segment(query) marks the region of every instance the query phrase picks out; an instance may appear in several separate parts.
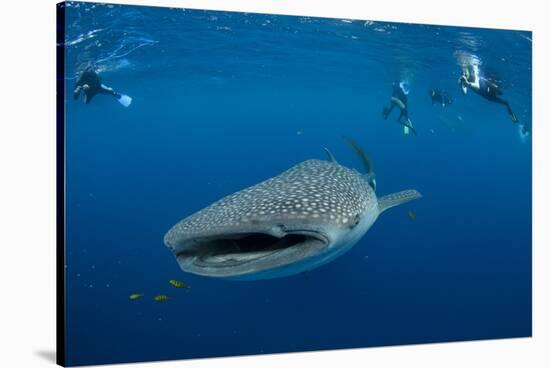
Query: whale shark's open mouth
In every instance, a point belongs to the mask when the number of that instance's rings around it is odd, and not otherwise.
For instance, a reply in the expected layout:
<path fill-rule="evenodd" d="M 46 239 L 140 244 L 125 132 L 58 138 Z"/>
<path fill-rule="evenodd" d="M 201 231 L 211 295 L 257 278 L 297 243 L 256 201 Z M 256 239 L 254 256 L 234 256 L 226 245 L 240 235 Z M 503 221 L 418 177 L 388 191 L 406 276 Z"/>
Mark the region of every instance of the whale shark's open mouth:
<path fill-rule="evenodd" d="M 220 234 L 216 236 L 192 239 L 177 255 L 177 259 L 181 267 L 186 271 L 202 275 L 226 277 L 234 276 L 276 268 L 296 261 L 318 253 L 328 245 L 328 240 L 323 234 L 309 231 L 288 233 L 281 237 L 277 237 L 264 233 Z"/>

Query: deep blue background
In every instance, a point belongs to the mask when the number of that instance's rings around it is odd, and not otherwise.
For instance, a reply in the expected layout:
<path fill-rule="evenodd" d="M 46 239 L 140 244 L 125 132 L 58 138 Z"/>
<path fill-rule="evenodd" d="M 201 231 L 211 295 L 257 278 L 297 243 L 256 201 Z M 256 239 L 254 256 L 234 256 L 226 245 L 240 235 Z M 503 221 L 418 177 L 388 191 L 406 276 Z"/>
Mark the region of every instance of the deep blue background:
<path fill-rule="evenodd" d="M 66 69 L 67 225 L 67 356 L 69 365 L 216 356 L 527 336 L 531 336 L 531 140 L 522 143 L 503 106 L 492 104 L 471 93 L 463 98 L 456 83 L 465 60 L 478 61 L 485 72 L 499 79 L 522 124 L 531 124 L 531 33 L 524 32 L 190 10 L 69 3 L 67 8 Z M 164 233 L 177 221 L 223 196 L 273 176 L 304 159 L 325 157 L 322 148 L 328 146 L 342 164 L 361 169 L 359 161 L 339 137 L 344 133 L 362 144 L 375 162 L 379 196 L 412 187 L 422 192 L 424 199 L 386 211 L 366 235 L 348 254 L 309 273 L 280 279 L 237 283 L 184 274 L 162 241 Z M 133 104 L 126 109 L 109 96 L 97 96 L 90 106 L 71 99 L 76 74 L 89 62 L 95 62 L 106 84 L 133 97 Z M 385 122 L 380 112 L 389 99 L 392 81 L 405 78 L 411 83 L 410 114 L 419 136 L 404 136 L 394 114 Z M 447 110 L 430 103 L 429 88 L 447 88 L 456 100 Z M 172 289 L 167 281 L 175 277 L 193 286 L 189 291 Z M 160 292 L 174 297 L 166 303 L 153 302 L 152 297 Z M 144 298 L 130 302 L 131 293 L 146 293 Z M 408 219 L 408 210 L 416 212 L 416 221 Z"/>

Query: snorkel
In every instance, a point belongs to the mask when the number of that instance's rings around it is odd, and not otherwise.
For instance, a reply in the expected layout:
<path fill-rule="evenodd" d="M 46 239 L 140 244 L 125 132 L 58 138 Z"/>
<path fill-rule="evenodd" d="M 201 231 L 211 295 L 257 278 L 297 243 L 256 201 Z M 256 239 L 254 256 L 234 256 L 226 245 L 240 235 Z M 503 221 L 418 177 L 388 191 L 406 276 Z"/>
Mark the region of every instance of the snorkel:
<path fill-rule="evenodd" d="M 408 82 L 406 81 L 401 81 L 399 84 L 400 89 L 402 90 L 405 95 L 408 95 L 410 91 Z"/>

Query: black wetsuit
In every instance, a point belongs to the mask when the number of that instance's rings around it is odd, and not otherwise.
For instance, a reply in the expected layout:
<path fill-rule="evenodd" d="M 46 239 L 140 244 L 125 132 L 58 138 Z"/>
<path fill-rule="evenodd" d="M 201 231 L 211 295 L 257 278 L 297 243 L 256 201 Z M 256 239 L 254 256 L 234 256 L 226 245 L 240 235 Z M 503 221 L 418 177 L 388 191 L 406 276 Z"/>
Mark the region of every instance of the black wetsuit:
<path fill-rule="evenodd" d="M 490 101 L 505 105 L 509 114 L 512 118 L 512 120 L 516 120 L 515 114 L 512 110 L 509 102 L 501 97 L 503 93 L 497 85 L 491 82 L 484 78 L 480 78 L 479 83 L 479 90 L 473 88 L 473 91 Z"/>
<path fill-rule="evenodd" d="M 416 135 L 417 133 L 415 128 L 413 127 L 408 115 L 408 111 L 407 106 L 408 102 L 407 100 L 407 96 L 401 87 L 399 83 L 394 83 L 392 93 L 390 105 L 389 107 L 384 107 L 383 112 L 383 116 L 386 120 L 390 114 L 395 106 L 396 106 L 400 109 L 400 113 L 397 120 L 398 123 L 410 129 Z"/>
<path fill-rule="evenodd" d="M 81 90 L 84 94 L 84 101 L 87 105 L 89 103 L 95 95 L 100 94 L 111 95 L 118 99 L 122 96 L 111 88 L 110 88 L 102 84 L 100 76 L 96 73 L 93 67 L 87 67 L 81 75 L 76 84 L 73 96 L 76 100 L 79 97 Z M 87 88 L 83 87 L 87 86 Z"/>
<path fill-rule="evenodd" d="M 518 120 L 510 105 L 508 101 L 501 97 L 503 93 L 501 89 L 496 84 L 485 78 L 479 76 L 479 89 L 475 86 L 469 85 L 470 89 L 487 100 L 507 106 L 507 111 L 511 118 L 514 123 L 518 122 Z M 467 79 L 469 83 L 475 83 L 475 76 L 471 70 Z"/>
<path fill-rule="evenodd" d="M 407 100 L 407 96 L 401 88 L 398 83 L 394 83 L 392 93 L 392 99 L 389 107 L 384 107 L 383 113 L 384 119 L 387 119 L 389 115 L 392 111 L 395 106 L 398 106 L 400 109 L 400 114 L 398 117 L 398 122 L 402 123 L 403 119 L 408 119 Z M 403 108 L 399 103 L 395 100 L 399 100 L 403 105 Z"/>
<path fill-rule="evenodd" d="M 392 95 L 392 99 L 389 107 L 384 107 L 384 119 L 387 119 L 390 114 L 395 106 L 399 107 L 401 110 L 401 112 L 396 120 L 400 122 L 402 118 L 408 119 L 409 115 L 407 108 L 407 95 L 403 91 L 399 85 L 399 83 L 394 83 L 393 88 Z M 400 101 L 403 105 L 403 109 L 399 104 L 396 99 Z"/>
<path fill-rule="evenodd" d="M 450 95 L 446 92 L 442 90 L 438 89 L 433 89 L 430 91 L 430 95 L 432 102 L 432 104 L 436 103 L 436 102 L 440 104 L 444 107 L 451 104 L 452 103 L 452 99 Z"/>

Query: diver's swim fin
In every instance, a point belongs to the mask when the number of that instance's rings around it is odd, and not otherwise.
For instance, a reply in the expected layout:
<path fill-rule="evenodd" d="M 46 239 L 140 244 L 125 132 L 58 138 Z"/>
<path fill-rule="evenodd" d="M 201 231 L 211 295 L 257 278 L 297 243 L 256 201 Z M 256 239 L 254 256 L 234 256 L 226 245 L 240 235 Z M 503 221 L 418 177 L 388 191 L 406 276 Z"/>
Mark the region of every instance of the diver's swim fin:
<path fill-rule="evenodd" d="M 510 115 L 511 115 L 512 122 L 514 123 L 518 123 L 518 119 L 516 115 L 514 115 L 516 114 L 512 112 Z"/>
<path fill-rule="evenodd" d="M 118 100 L 120 104 L 126 107 L 130 106 L 131 102 L 132 102 L 132 98 L 129 96 L 123 94 L 122 93 L 118 99 Z"/>
<path fill-rule="evenodd" d="M 405 135 L 408 135 L 411 130 L 416 137 L 417 135 L 417 134 L 416 130 L 412 124 L 412 122 L 411 120 L 407 118 L 404 122 L 400 121 L 399 122 L 402 126 L 403 124 L 403 131 Z"/>

